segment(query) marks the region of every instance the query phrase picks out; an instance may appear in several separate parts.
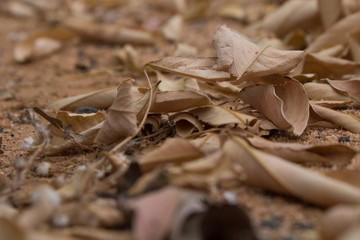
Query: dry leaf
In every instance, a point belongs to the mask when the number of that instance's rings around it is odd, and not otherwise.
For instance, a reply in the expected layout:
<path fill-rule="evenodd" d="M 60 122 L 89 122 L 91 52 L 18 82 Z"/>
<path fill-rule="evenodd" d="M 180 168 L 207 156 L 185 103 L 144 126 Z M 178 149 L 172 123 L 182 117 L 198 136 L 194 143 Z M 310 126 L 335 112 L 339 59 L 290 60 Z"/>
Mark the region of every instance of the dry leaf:
<path fill-rule="evenodd" d="M 340 205 L 332 208 L 327 211 L 324 216 L 321 222 L 321 235 L 324 240 L 332 240 L 339 239 L 338 237 L 343 234 L 348 230 L 360 223 L 360 209 L 358 206 L 348 205 Z"/>
<path fill-rule="evenodd" d="M 196 57 L 198 53 L 198 51 L 196 47 L 180 43 L 178 43 L 175 51 L 174 56 L 181 57 Z"/>
<path fill-rule="evenodd" d="M 265 29 L 276 34 L 277 36 L 282 37 L 291 31 L 297 28 L 306 30 L 310 30 L 315 26 L 319 26 L 320 20 L 318 17 L 318 5 L 317 0 L 310 0 L 306 1 L 302 0 L 291 0 L 287 1 L 276 10 L 268 14 L 262 21 L 251 26 L 249 30 Z"/>
<path fill-rule="evenodd" d="M 126 67 L 132 70 L 139 71 L 143 70 L 142 69 L 142 65 L 140 63 L 139 56 L 137 52 L 131 45 L 127 44 L 122 48 L 118 49 L 114 52 L 114 56 L 118 58 Z"/>
<path fill-rule="evenodd" d="M 342 11 L 342 1 L 340 0 L 318 0 L 320 14 L 322 22 L 325 28 L 327 29 L 333 25 L 337 20 L 341 18 L 343 12 Z"/>
<path fill-rule="evenodd" d="M 309 103 L 303 86 L 295 80 L 277 76 L 273 76 L 266 79 L 261 80 L 269 84 L 261 83 L 244 88 L 240 93 L 240 97 L 244 102 L 249 104 L 256 109 L 275 124 L 281 129 L 289 130 L 293 131 L 296 135 L 301 135 L 306 128 L 309 116 Z M 259 96 L 263 96 L 260 99 Z"/>
<path fill-rule="evenodd" d="M 238 124 L 239 127 L 244 128 L 249 125 L 249 123 L 256 119 L 255 117 L 248 115 L 235 111 L 229 109 L 221 106 L 212 105 L 200 107 L 190 110 L 191 111 L 189 112 L 198 117 L 201 121 L 206 123 L 212 126 L 217 127 L 228 124 L 234 123 Z"/>
<path fill-rule="evenodd" d="M 140 157 L 138 161 L 141 167 L 144 172 L 148 171 L 158 166 L 163 165 L 167 163 L 179 163 L 193 160 L 194 159 L 202 157 L 203 153 L 189 142 L 185 140 L 177 138 L 169 138 L 158 148 L 152 150 Z"/>
<path fill-rule="evenodd" d="M 170 117 L 169 120 L 174 122 L 175 126 L 176 134 L 181 137 L 185 137 L 190 135 L 191 134 L 195 131 L 203 131 L 203 127 L 199 120 L 192 115 L 192 114 L 183 112 L 185 113 L 178 113 Z"/>
<path fill-rule="evenodd" d="M 138 44 L 153 44 L 154 40 L 150 32 L 122 27 L 117 25 L 103 24 L 91 23 L 83 22 L 73 19 L 63 22 L 63 26 L 76 33 L 83 38 L 86 39 L 105 42 L 110 43 L 115 43 L 124 44 L 129 43 L 133 45 Z"/>
<path fill-rule="evenodd" d="M 334 124 L 347 130 L 356 133 L 360 133 L 360 119 L 357 117 L 353 115 L 342 113 L 338 111 L 319 106 L 315 104 L 311 103 L 311 107 L 312 109 L 319 118 Z M 311 124 L 314 122 L 309 120 L 309 124 Z M 312 116 L 310 119 L 313 118 Z"/>
<path fill-rule="evenodd" d="M 156 7 L 171 11 L 178 13 L 184 13 L 187 9 L 187 4 L 186 0 L 151 0 L 147 3 Z"/>
<path fill-rule="evenodd" d="M 97 109 L 105 109 L 109 108 L 114 101 L 116 97 L 117 92 L 116 88 L 112 88 L 108 89 L 104 89 L 96 91 L 75 96 L 59 100 L 55 102 L 48 105 L 48 108 L 53 109 L 58 109 L 62 110 L 75 112 L 78 108 L 83 107 L 91 107 Z"/>
<path fill-rule="evenodd" d="M 0 238 L 6 240 L 23 240 L 27 239 L 26 234 L 18 225 L 11 221 L 5 218 L 0 218 Z"/>
<path fill-rule="evenodd" d="M 130 79 L 121 83 L 118 88 L 118 93 L 116 98 L 109 110 L 107 118 L 104 123 L 103 127 L 101 128 L 94 141 L 101 144 L 110 144 L 120 140 L 124 139 L 129 136 L 136 134 L 137 128 L 137 122 L 133 96 L 132 97 L 131 90 L 131 84 Z"/>
<path fill-rule="evenodd" d="M 166 39 L 170 41 L 179 41 L 182 35 L 183 27 L 183 17 L 179 14 L 177 14 L 169 19 L 162 28 L 162 32 Z"/>
<path fill-rule="evenodd" d="M 337 90 L 328 84 L 316 83 L 305 83 L 304 86 L 307 96 L 312 100 L 333 101 L 344 101 L 348 102 L 352 100 L 345 92 L 339 89 Z"/>
<path fill-rule="evenodd" d="M 185 90 L 185 79 L 183 78 L 174 80 L 167 77 L 158 71 L 155 71 L 157 78 L 158 81 L 160 81 L 160 83 L 158 87 L 159 90 L 163 92 L 170 91 L 174 91 Z"/>
<path fill-rule="evenodd" d="M 278 157 L 255 149 L 249 146 L 245 141 L 234 136 L 233 139 L 226 142 L 223 149 L 229 156 L 232 161 L 238 161 L 245 171 L 247 175 L 246 183 L 250 185 L 283 194 L 297 197 L 306 201 L 323 206 L 330 206 L 342 203 L 351 203 L 356 204 L 360 202 L 360 192 L 358 188 L 348 184 L 305 169 Z"/>
<path fill-rule="evenodd" d="M 330 57 L 325 57 L 318 54 L 314 54 L 308 53 L 306 56 L 302 69 L 302 73 L 306 74 L 311 73 L 316 74 L 318 79 L 324 78 L 335 79 L 343 79 L 344 75 L 356 74 L 360 74 L 360 65 L 352 61 L 347 60 L 338 58 Z"/>
<path fill-rule="evenodd" d="M 214 64 L 216 64 L 217 58 L 196 58 L 174 57 L 168 57 L 160 60 L 150 62 L 148 65 L 154 69 L 167 72 L 178 74 L 188 77 L 192 77 L 200 79 L 206 81 L 219 81 L 230 80 L 230 74 L 226 72 L 222 71 L 217 71 L 213 69 Z"/>
<path fill-rule="evenodd" d="M 257 77 L 275 74 L 284 74 L 289 72 L 295 68 L 303 59 L 305 57 L 305 53 L 301 51 L 283 51 L 268 47 L 261 49 L 255 44 L 235 33 L 225 26 L 221 26 L 216 32 L 213 39 L 213 45 L 217 51 L 218 60 L 216 66 L 213 67 L 218 70 L 223 70 L 228 68 L 229 73 L 240 79 L 244 74 L 248 77 Z"/>
<path fill-rule="evenodd" d="M 344 80 L 330 80 L 328 79 L 327 81 L 331 86 L 339 91 L 343 91 L 347 93 L 348 95 L 354 99 L 359 102 L 360 100 L 360 80 L 356 79 Z"/>
<path fill-rule="evenodd" d="M 360 63 L 360 31 L 356 31 L 349 34 L 348 38 L 348 42 L 352 58 L 354 62 Z"/>
<path fill-rule="evenodd" d="M 36 10 L 31 6 L 23 2 L 19 1 L 11 1 L 9 2 L 5 2 L 4 4 L 0 9 L 5 11 L 9 13 L 15 17 L 24 18 L 28 18 L 32 17 L 36 14 Z"/>
<path fill-rule="evenodd" d="M 50 54 L 58 50 L 62 47 L 67 43 L 76 39 L 77 37 L 75 34 L 61 27 L 56 27 L 56 28 L 45 30 L 32 35 L 23 41 L 17 44 L 14 49 L 14 55 L 15 61 L 20 62 L 25 62 L 29 60 L 39 58 Z"/>
<path fill-rule="evenodd" d="M 194 91 L 186 90 L 181 91 L 161 92 L 158 92 L 156 95 L 154 104 L 151 106 L 150 111 L 152 113 L 157 113 L 176 112 L 200 106 L 207 105 L 211 103 L 209 98 L 201 94 Z"/>
<path fill-rule="evenodd" d="M 318 37 L 317 37 L 315 41 L 311 43 L 307 50 L 308 52 L 312 53 L 319 52 L 320 50 L 328 48 L 339 44 L 344 46 L 347 42 L 347 35 L 358 30 L 358 23 L 360 20 L 360 13 L 355 13 L 339 21 Z"/>

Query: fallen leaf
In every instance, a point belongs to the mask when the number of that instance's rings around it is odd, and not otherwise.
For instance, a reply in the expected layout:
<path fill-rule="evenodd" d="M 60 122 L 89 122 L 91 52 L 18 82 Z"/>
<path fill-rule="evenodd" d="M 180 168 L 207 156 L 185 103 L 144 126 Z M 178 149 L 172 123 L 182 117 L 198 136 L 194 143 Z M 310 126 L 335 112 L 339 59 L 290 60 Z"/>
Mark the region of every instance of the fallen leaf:
<path fill-rule="evenodd" d="M 349 34 L 348 39 L 348 43 L 350 50 L 353 61 L 360 63 L 360 49 L 359 51 L 360 43 L 360 31 L 356 31 Z"/>
<path fill-rule="evenodd" d="M 118 26 L 118 25 L 91 23 L 78 21 L 80 20 L 71 19 L 63 22 L 63 26 L 68 29 L 74 32 L 86 40 L 92 40 L 105 42 L 110 43 L 115 43 L 124 44 L 129 43 L 134 45 L 147 44 L 153 44 L 154 40 L 150 32 L 128 28 Z"/>
<path fill-rule="evenodd" d="M 213 69 L 213 65 L 216 63 L 217 59 L 215 58 L 196 58 L 174 57 L 169 57 L 154 61 L 146 64 L 156 70 L 168 72 L 182 75 L 188 77 L 192 77 L 211 82 L 215 81 L 219 81 L 230 80 L 230 74 L 226 72 L 222 71 L 217 71 Z"/>
<path fill-rule="evenodd" d="M 196 57 L 198 53 L 198 51 L 196 47 L 188 45 L 182 43 L 178 43 L 176 47 L 176 52 L 175 50 L 174 56 L 181 57 Z"/>
<path fill-rule="evenodd" d="M 27 239 L 26 234 L 17 224 L 12 221 L 8 219 L 0 217 L 0 238 L 6 240 L 4 239 L 19 240 L 23 240 Z"/>
<path fill-rule="evenodd" d="M 339 89 L 334 89 L 331 85 L 327 84 L 319 83 L 311 83 L 313 82 L 304 84 L 304 87 L 308 96 L 310 100 L 334 101 L 344 101 L 348 102 L 352 100 L 345 92 Z"/>
<path fill-rule="evenodd" d="M 146 172 L 155 168 L 155 167 L 163 165 L 167 163 L 179 163 L 189 161 L 203 156 L 203 153 L 189 142 L 185 140 L 178 138 L 169 138 L 159 147 L 150 151 L 146 153 L 138 159 L 138 161 L 143 171 Z"/>
<path fill-rule="evenodd" d="M 179 41 L 182 35 L 183 27 L 183 18 L 180 14 L 176 14 L 178 15 L 175 15 L 168 20 L 162 28 L 162 32 L 166 39 L 170 41 Z"/>
<path fill-rule="evenodd" d="M 334 0 L 328 1 L 330 0 L 318 0 L 320 14 L 322 22 L 325 28 L 327 29 L 337 22 L 338 19 L 340 19 L 343 13 L 342 8 L 342 1 L 340 0 Z"/>
<path fill-rule="evenodd" d="M 105 109 L 109 108 L 114 101 L 116 97 L 117 92 L 116 88 L 111 88 L 107 89 L 104 89 L 96 91 L 75 96 L 59 100 L 53 103 L 49 104 L 47 108 L 54 109 L 58 109 L 62 110 L 75 112 L 78 108 L 83 107 L 91 107 L 97 109 Z"/>
<path fill-rule="evenodd" d="M 150 111 L 152 113 L 176 112 L 192 108 L 199 106 L 206 105 L 210 104 L 210 99 L 204 95 L 194 91 L 186 90 L 181 91 L 159 92 L 156 95 L 154 104 L 151 106 Z"/>
<path fill-rule="evenodd" d="M 49 55 L 54 52 L 58 50 L 66 44 L 74 40 L 78 37 L 70 31 L 61 27 L 57 27 L 51 29 L 45 30 L 31 35 L 26 39 L 17 44 L 14 49 L 14 55 L 15 61 L 20 62 L 24 62 Z"/>
<path fill-rule="evenodd" d="M 347 39 L 348 38 L 344 37 L 353 32 L 358 30 L 358 23 L 360 20 L 360 13 L 356 13 L 344 18 L 336 23 L 321 35 L 314 40 L 306 50 L 310 53 L 314 53 L 318 52 L 323 49 L 331 47 L 338 44 L 343 45 L 347 43 Z"/>
<path fill-rule="evenodd" d="M 181 137 L 185 137 L 190 135 L 191 134 L 195 131 L 203 131 L 203 127 L 199 120 L 195 118 L 192 114 L 184 112 L 185 113 L 178 113 L 170 117 L 169 120 L 174 122 L 175 126 L 176 134 Z"/>
<path fill-rule="evenodd" d="M 301 135 L 306 128 L 309 116 L 309 103 L 303 86 L 298 81 L 278 76 L 272 76 L 261 80 L 268 84 L 261 83 L 245 87 L 240 93 L 240 98 L 246 103 L 251 105 L 281 129 L 289 130 L 293 132 L 297 135 Z M 262 98 L 257 97 L 262 95 Z"/>
<path fill-rule="evenodd" d="M 315 172 L 313 172 L 273 155 L 257 150 L 249 146 L 245 141 L 234 136 L 233 139 L 226 142 L 223 149 L 229 156 L 232 161 L 238 161 L 243 168 L 247 175 L 245 182 L 250 185 L 283 194 L 297 197 L 303 200 L 322 206 L 330 206 L 342 203 L 351 203 L 356 204 L 360 202 L 360 193 L 359 189 L 344 182 L 338 181 Z"/>
<path fill-rule="evenodd" d="M 332 80 L 328 79 L 327 81 L 331 86 L 339 91 L 343 91 L 347 93 L 348 95 L 354 99 L 359 102 L 360 100 L 360 80 L 356 79 L 344 80 Z"/>
<path fill-rule="evenodd" d="M 127 44 L 125 46 L 119 49 L 118 49 L 114 52 L 114 56 L 120 60 L 126 67 L 132 70 L 139 71 L 143 70 L 142 69 L 142 65 L 140 63 L 139 55 L 137 52 L 131 45 Z"/>
<path fill-rule="evenodd" d="M 297 66 L 302 61 L 305 56 L 304 51 L 283 51 L 268 47 L 261 49 L 255 44 L 235 33 L 225 26 L 221 26 L 216 32 L 213 39 L 213 45 L 217 52 L 218 59 L 214 69 L 221 70 L 228 69 L 228 72 L 239 79 L 245 74 L 246 77 L 259 77 L 274 74 L 284 74 L 289 72 Z"/>

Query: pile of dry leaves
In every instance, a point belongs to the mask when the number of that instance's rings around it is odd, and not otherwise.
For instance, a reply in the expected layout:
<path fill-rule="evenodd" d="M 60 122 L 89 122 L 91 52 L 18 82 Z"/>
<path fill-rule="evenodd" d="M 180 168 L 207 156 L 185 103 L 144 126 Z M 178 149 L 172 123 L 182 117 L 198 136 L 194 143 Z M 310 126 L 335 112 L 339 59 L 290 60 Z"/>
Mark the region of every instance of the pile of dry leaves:
<path fill-rule="evenodd" d="M 360 236 L 360 162 L 357 144 L 354 148 L 342 143 L 320 143 L 307 144 L 273 141 L 273 133 L 296 139 L 310 129 L 343 129 L 351 133 L 360 134 L 360 118 L 343 110 L 359 107 L 360 90 L 360 3 L 354 0 L 224 1 L 190 1 L 180 0 L 118 1 L 114 0 L 40 1 L 5 1 L 1 11 L 20 17 L 38 17 L 53 24 L 49 29 L 33 34 L 18 42 L 14 49 L 14 60 L 20 63 L 35 61 L 67 47 L 87 41 L 93 41 L 124 46 L 113 51 L 113 55 L 122 62 L 121 68 L 144 75 L 139 79 L 124 79 L 116 86 L 58 100 L 43 108 L 34 107 L 21 112 L 21 121 L 33 125 L 39 135 L 35 138 L 25 138 L 23 146 L 28 152 L 27 157 L 13 160 L 17 174 L 10 179 L 0 172 L 0 238 L 17 240 L 30 239 L 153 239 L 261 239 L 246 210 L 238 205 L 235 191 L 241 186 L 246 185 L 321 207 L 326 211 L 315 235 L 304 239 L 330 239 L 353 240 Z M 39 185 L 33 192 L 21 197 L 16 194 L 24 181 L 32 172 L 47 177 L 50 164 L 44 160 L 34 168 L 34 162 L 44 156 L 80 154 L 85 151 L 98 153 L 96 158 L 75 170 L 71 177 Z M 183 42 L 185 24 L 207 18 L 230 19 L 243 28 L 240 32 L 220 23 L 212 38 L 212 49 L 204 51 Z M 137 46 L 152 50 L 155 46 L 169 48 L 168 43 L 177 43 L 170 56 L 151 59 L 142 58 Z M 91 62 L 83 62 L 78 66 L 86 70 L 91 67 Z M 125 21 L 131 16 L 136 19 L 137 25 Z M 19 206 L 20 197 L 25 203 Z"/>

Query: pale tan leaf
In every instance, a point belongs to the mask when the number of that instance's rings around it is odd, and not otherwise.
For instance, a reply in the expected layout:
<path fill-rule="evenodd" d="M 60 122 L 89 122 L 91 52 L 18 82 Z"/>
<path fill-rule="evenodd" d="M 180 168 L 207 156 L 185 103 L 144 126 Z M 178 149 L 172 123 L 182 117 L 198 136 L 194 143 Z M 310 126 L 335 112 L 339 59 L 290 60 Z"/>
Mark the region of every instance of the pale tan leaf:
<path fill-rule="evenodd" d="M 349 131 L 356 133 L 360 133 L 360 119 L 353 115 L 347 114 L 334 110 L 316 105 L 317 104 L 310 103 L 311 107 L 313 110 L 317 115 L 319 117 L 324 120 L 332 123 Z"/>
<path fill-rule="evenodd" d="M 199 106 L 206 105 L 210 104 L 210 99 L 203 95 L 194 91 L 186 90 L 182 91 L 160 92 L 159 91 L 156 95 L 155 101 L 150 110 L 151 113 L 177 112 L 180 111 Z"/>
<path fill-rule="evenodd" d="M 213 45 L 217 51 L 218 60 L 217 61 L 217 65 L 213 68 L 220 70 L 228 69 L 228 72 L 239 79 L 246 73 L 247 77 L 257 77 L 275 74 L 281 74 L 290 72 L 293 69 L 302 61 L 305 56 L 304 51 L 283 51 L 270 47 L 266 47 L 261 49 L 255 44 L 235 33 L 225 26 L 221 26 L 216 32 L 213 39 Z"/>
<path fill-rule="evenodd" d="M 179 13 L 184 13 L 187 9 L 187 1 L 185 0 L 149 0 L 148 3 L 149 4 L 159 8 L 165 9 L 165 10 L 174 12 Z"/>
<path fill-rule="evenodd" d="M 48 105 L 48 108 L 53 109 L 58 109 L 62 110 L 75 112 L 78 108 L 83 107 L 90 107 L 98 109 L 105 109 L 109 108 L 114 101 L 116 97 L 117 92 L 116 88 L 111 88 L 109 89 L 104 89 L 96 91 L 75 96 L 59 100 Z"/>
<path fill-rule="evenodd" d="M 26 236 L 26 234 L 17 224 L 10 220 L 5 218 L 0 218 L 0 238 L 6 240 L 4 239 L 19 240 L 23 240 L 27 239 Z"/>
<path fill-rule="evenodd" d="M 189 112 L 196 116 L 202 121 L 216 127 L 224 125 L 234 123 L 238 123 L 239 127 L 244 128 L 252 121 L 256 119 L 257 118 L 235 111 L 231 110 L 227 108 L 220 106 L 212 105 L 200 107 L 190 110 L 191 111 Z"/>
<path fill-rule="evenodd" d="M 203 153 L 189 142 L 185 140 L 177 138 L 170 138 L 165 141 L 160 147 L 149 152 L 140 157 L 138 161 L 143 171 L 148 171 L 158 166 L 168 163 L 179 163 L 193 160 L 194 159 L 202 157 Z"/>
<path fill-rule="evenodd" d="M 319 9 L 321 18 L 323 24 L 326 29 L 333 25 L 341 17 L 342 13 L 342 1 L 340 0 L 318 0 Z"/>
<path fill-rule="evenodd" d="M 266 84 L 261 83 L 244 88 L 240 93 L 240 98 L 246 103 L 251 105 L 280 128 L 293 131 L 296 135 L 300 135 L 306 128 L 309 116 L 309 103 L 303 86 L 295 80 L 289 79 L 279 76 L 274 75 L 267 78 L 263 78 L 261 81 L 268 83 Z M 263 96 L 260 99 L 259 96 Z"/>
<path fill-rule="evenodd" d="M 278 157 L 255 149 L 249 146 L 245 141 L 234 136 L 233 139 L 225 143 L 224 150 L 229 156 L 232 161 L 238 161 L 244 169 L 247 175 L 246 183 L 250 185 L 283 194 L 293 196 L 312 203 L 323 206 L 330 206 L 342 203 L 351 203 L 356 204 L 360 202 L 360 192 L 358 188 L 343 182 L 327 177 L 323 175 L 303 168 Z"/>
<path fill-rule="evenodd" d="M 302 73 L 309 74 L 307 73 L 312 73 L 317 75 L 318 79 L 324 78 L 335 79 L 342 79 L 345 75 L 356 74 L 360 74 L 360 65 L 355 62 L 343 59 L 330 57 L 326 57 L 315 54 L 308 53 L 306 56 L 302 71 Z"/>
<path fill-rule="evenodd" d="M 344 91 L 351 97 L 357 101 L 360 101 L 360 80 L 356 79 L 344 80 L 330 80 L 328 79 L 327 81 L 331 86 L 340 91 Z"/>
<path fill-rule="evenodd" d="M 150 62 L 148 65 L 153 68 L 153 69 L 172 73 L 179 74 L 184 76 L 197 78 L 206 81 L 219 81 L 230 80 L 230 74 L 226 72 L 222 71 L 217 71 L 213 69 L 214 64 L 216 64 L 217 58 L 196 58 L 174 57 L 168 57 L 160 60 Z"/>
<path fill-rule="evenodd" d="M 178 43 L 176 47 L 176 52 L 175 50 L 174 56 L 181 57 L 196 57 L 198 53 L 198 51 L 196 47 L 188 45 L 182 43 Z"/>
<path fill-rule="evenodd" d="M 65 128 L 70 125 L 71 125 L 71 129 L 76 133 L 80 133 L 104 121 L 106 116 L 104 112 L 91 113 L 87 114 L 82 114 L 72 113 L 60 111 L 57 115 L 56 118 L 61 121 L 63 126 Z"/>
<path fill-rule="evenodd" d="M 146 119 L 144 124 L 145 128 L 150 127 L 151 131 L 153 133 L 159 130 L 162 121 L 161 116 L 160 114 L 150 114 L 152 115 L 148 115 Z"/>
<path fill-rule="evenodd" d="M 132 70 L 139 71 L 143 70 L 142 69 L 142 65 L 140 63 L 140 58 L 138 52 L 130 44 L 126 44 L 125 46 L 121 48 L 114 51 L 113 55 L 118 59 L 128 68 Z"/>
<path fill-rule="evenodd" d="M 167 91 L 172 91 L 185 90 L 185 79 L 183 78 L 175 80 L 171 79 L 167 77 L 163 74 L 158 71 L 155 71 L 157 76 L 157 80 L 161 82 L 160 83 L 158 87 L 159 90 L 164 92 Z"/>
<path fill-rule="evenodd" d="M 360 31 L 355 31 L 357 32 L 352 32 L 348 37 L 348 41 L 351 54 L 353 61 L 360 63 Z"/>
<path fill-rule="evenodd" d="M 101 41 L 111 43 L 117 43 L 124 44 L 129 43 L 134 45 L 137 44 L 153 44 L 154 40 L 150 32 L 128 28 L 122 27 L 118 25 L 92 23 L 79 21 L 80 20 L 71 19 L 63 22 L 63 26 L 76 33 L 83 38 L 97 41 Z"/>
<path fill-rule="evenodd" d="M 170 18 L 165 24 L 162 29 L 162 32 L 166 39 L 172 41 L 179 41 L 182 35 L 183 29 L 183 17 L 179 14 L 177 14 Z"/>
<path fill-rule="evenodd" d="M 136 133 L 137 129 L 137 122 L 133 96 L 132 97 L 131 90 L 131 82 L 128 80 L 121 83 L 118 88 L 118 93 L 116 98 L 114 102 L 109 109 L 107 118 L 104 123 L 103 127 L 101 128 L 94 141 L 101 144 L 110 144 L 123 139 Z"/>
<path fill-rule="evenodd" d="M 342 58 L 346 56 L 348 52 L 349 48 L 348 50 L 347 46 L 346 46 L 339 44 L 332 46 L 328 48 L 326 48 L 316 53 L 317 55 L 327 57 L 333 57 Z"/>
<path fill-rule="evenodd" d="M 351 99 L 346 93 L 342 91 L 338 91 L 328 84 L 316 83 L 307 83 L 303 85 L 310 100 L 315 100 L 336 101 L 347 101 L 347 102 L 351 101 Z"/>
<path fill-rule="evenodd" d="M 318 7 L 317 0 L 311 0 L 307 1 L 299 0 L 290 0 L 292 1 L 287 1 L 280 7 L 276 10 L 270 13 L 260 22 L 255 25 L 250 26 L 250 30 L 257 29 L 264 29 L 274 33 L 281 38 L 294 29 L 299 28 L 309 30 L 320 23 L 320 19 L 318 17 Z"/>
<path fill-rule="evenodd" d="M 343 45 L 347 43 L 347 39 L 346 36 L 351 33 L 358 30 L 358 24 L 360 20 L 360 13 L 355 13 L 339 21 L 318 37 L 316 39 L 313 43 L 311 43 L 307 50 L 308 52 L 313 53 L 318 52 L 323 49 L 331 47 L 339 44 Z"/>
<path fill-rule="evenodd" d="M 191 134 L 195 131 L 203 131 L 203 127 L 199 120 L 192 115 L 192 114 L 184 112 L 180 113 L 170 116 L 169 120 L 174 122 L 175 126 L 176 134 L 181 137 L 185 137 Z"/>
<path fill-rule="evenodd" d="M 329 209 L 325 214 L 321 222 L 321 237 L 325 240 L 332 240 L 339 239 L 338 237 L 343 234 L 348 230 L 360 223 L 360 207 L 352 205 L 340 205 Z"/>
<path fill-rule="evenodd" d="M 29 60 L 39 58 L 50 54 L 58 50 L 62 47 L 67 43 L 78 38 L 75 34 L 61 27 L 56 27 L 56 28 L 45 30 L 31 35 L 26 39 L 17 44 L 14 49 L 14 55 L 15 61 L 20 62 L 25 62 Z"/>

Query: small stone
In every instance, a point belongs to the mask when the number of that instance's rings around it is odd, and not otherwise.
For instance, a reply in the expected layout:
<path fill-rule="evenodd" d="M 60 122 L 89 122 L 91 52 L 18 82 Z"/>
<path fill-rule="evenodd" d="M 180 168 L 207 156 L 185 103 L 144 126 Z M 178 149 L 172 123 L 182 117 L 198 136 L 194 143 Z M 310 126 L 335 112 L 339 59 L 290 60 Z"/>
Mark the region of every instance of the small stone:
<path fill-rule="evenodd" d="M 349 136 L 341 136 L 340 138 L 339 136 L 338 142 L 341 143 L 346 142 L 350 142 L 350 140 Z"/>
<path fill-rule="evenodd" d="M 41 162 L 37 167 L 36 169 L 36 173 L 41 176 L 45 177 L 49 175 L 49 170 L 50 166 L 51 166 L 49 162 Z"/>
<path fill-rule="evenodd" d="M 272 218 L 264 220 L 261 222 L 261 226 L 264 227 L 270 228 L 272 229 L 276 229 L 280 227 L 281 227 L 282 222 L 283 220 L 283 216 L 273 216 Z"/>

